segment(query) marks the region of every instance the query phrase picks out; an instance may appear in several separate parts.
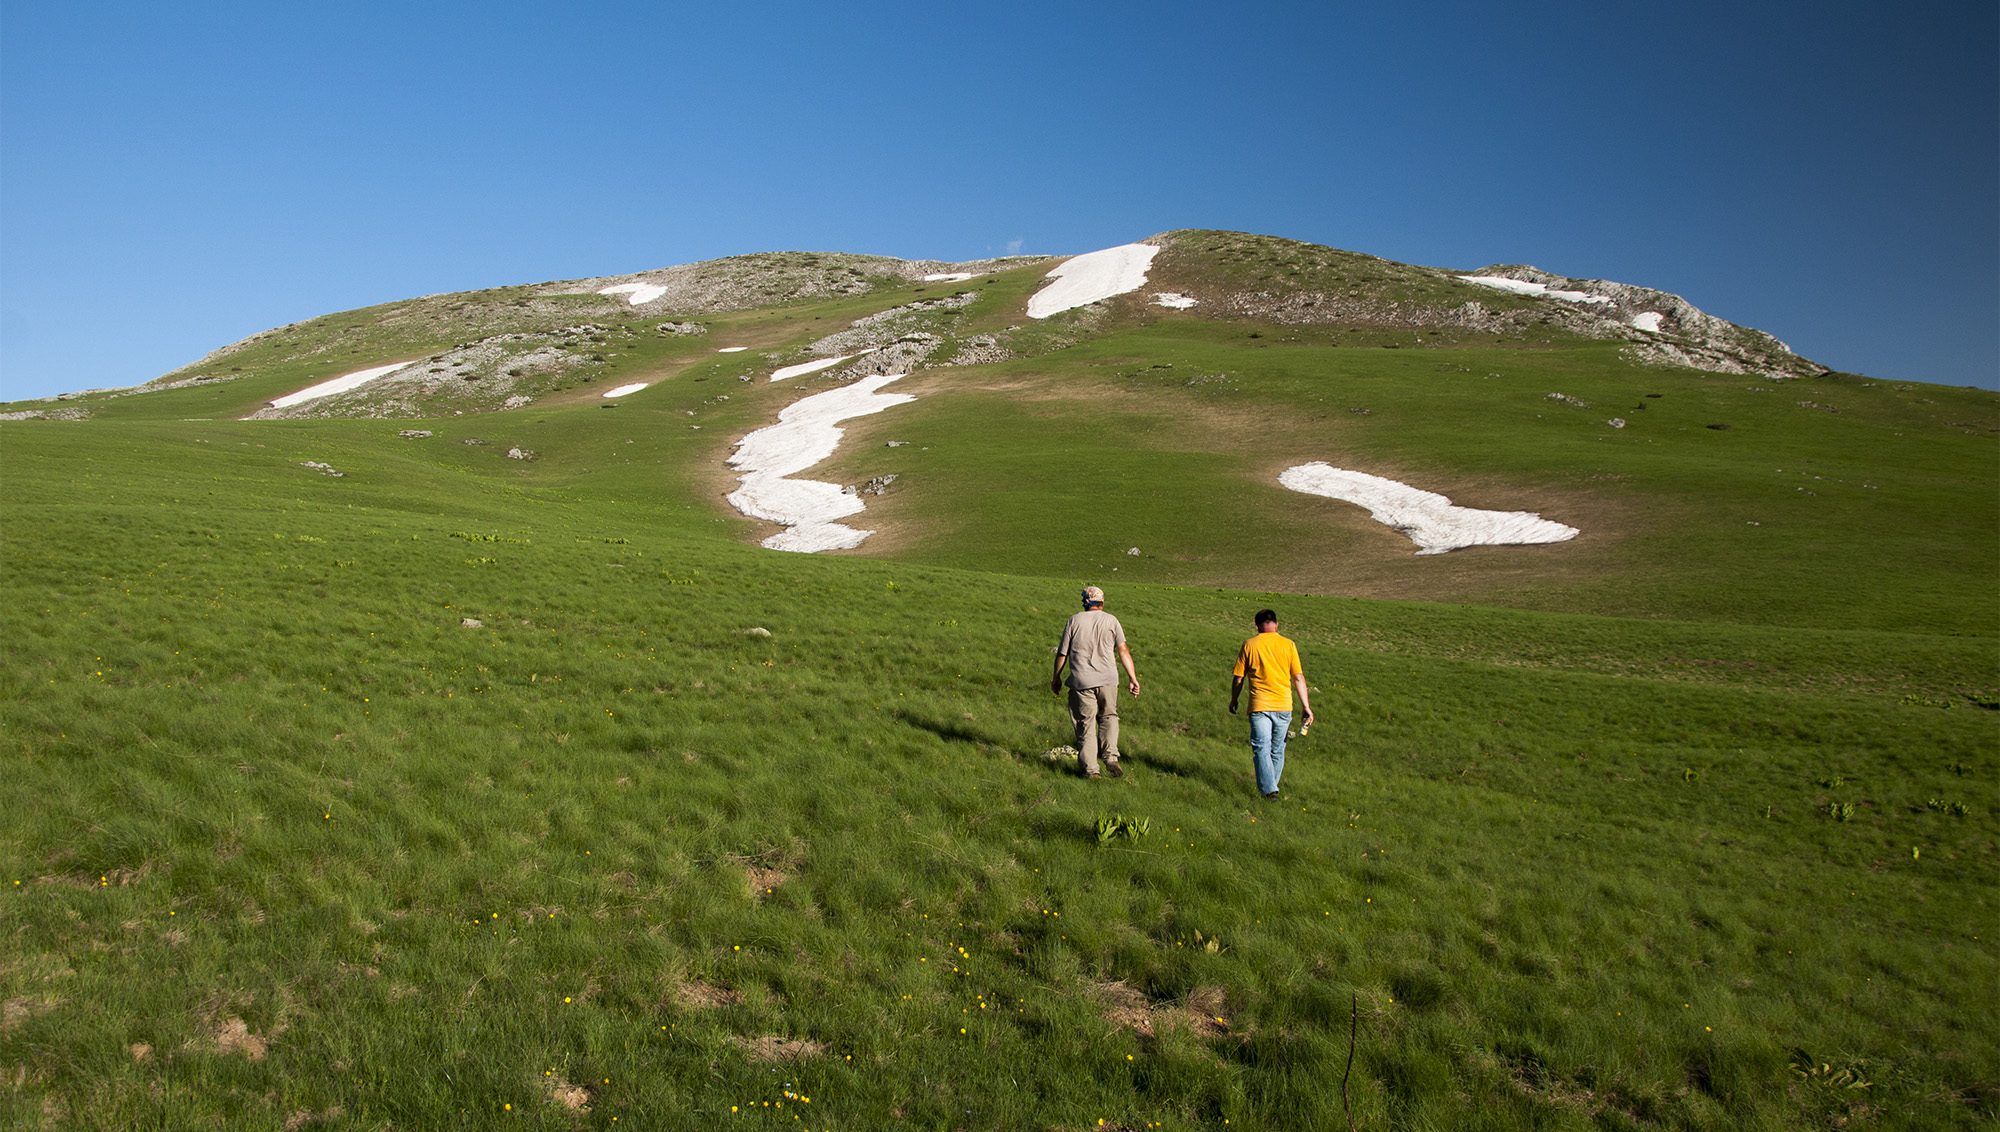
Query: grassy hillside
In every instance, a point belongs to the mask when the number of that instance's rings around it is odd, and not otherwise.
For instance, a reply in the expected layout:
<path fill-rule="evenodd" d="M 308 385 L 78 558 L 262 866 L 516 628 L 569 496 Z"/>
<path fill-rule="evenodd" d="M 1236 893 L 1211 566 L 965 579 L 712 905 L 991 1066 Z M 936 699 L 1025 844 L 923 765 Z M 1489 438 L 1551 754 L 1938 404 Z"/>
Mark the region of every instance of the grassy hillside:
<path fill-rule="evenodd" d="M 1161 255 L 1158 282 L 1207 296 L 1187 313 L 1147 306 L 1149 291 L 1035 323 L 1021 313 L 1046 264 L 940 285 L 888 266 L 847 292 L 845 258 L 783 259 L 780 303 L 672 312 L 702 334 L 591 313 L 593 361 L 511 412 L 442 401 L 429 419 L 231 420 L 332 373 L 463 346 L 468 333 L 408 313 L 473 302 L 449 295 L 320 321 L 414 336 L 246 343 L 232 381 L 66 402 L 90 419 L 1 422 L 0 897 L 0 1117 L 18 1127 L 1087 1128 L 1320 1128 L 1499 1128 L 1988 1127 L 2000 1114 L 2000 1030 L 1983 1004 L 2000 984 L 2000 628 L 1994 394 L 1827 374 L 1800 379 L 1653 367 L 1582 323 L 1430 324 L 1407 312 L 1464 302 L 1446 273 L 1285 243 L 1194 233 Z M 761 375 L 891 308 L 890 335 L 920 334 L 933 362 L 891 387 L 920 399 L 856 421 L 817 479 L 899 478 L 857 521 L 880 532 L 852 554 L 780 555 L 723 502 L 731 444 L 843 370 L 771 385 Z M 1132 638 L 1146 692 L 1124 703 L 1127 779 L 1089 783 L 1046 753 L 1068 741 L 1048 651 L 1082 581 L 1105 584 Z M 1535 510 L 1583 530 L 1574 542 L 1426 555 L 1355 507 L 1280 489 L 1278 471 L 1313 459 L 1370 470 L 1482 507 Z M 1321 723 L 1292 746 L 1280 805 L 1255 797 L 1240 719 L 1225 712 L 1228 661 L 1265 603 L 1302 646 Z M 1497 292 L 1480 302 L 1532 323 L 1548 302 Z M 1121 816 L 1146 832 L 1099 838 Z"/>
<path fill-rule="evenodd" d="M 485 447 L 398 440 L 379 422 L 7 425 L 7 834 L 9 1022 L 0 1040 L 16 1120 L 103 1125 L 277 1124 L 300 1113 L 359 1128 L 492 1122 L 690 1127 L 795 1125 L 778 1100 L 824 1127 L 1205 1127 L 1337 1125 L 1351 997 L 1361 1005 L 1351 1100 L 1362 1126 L 1784 1127 L 1863 1114 L 1886 1126 L 1972 1126 L 1993 1116 L 1996 1027 L 1971 1001 L 1995 981 L 1994 717 L 1965 694 L 1991 685 L 1992 639 L 1651 622 L 1304 597 L 1279 602 L 1312 667 L 1323 724 L 1295 746 L 1280 807 L 1255 802 L 1236 721 L 1221 710 L 1226 661 L 1261 593 L 1113 583 L 1149 687 L 1127 710 L 1129 779 L 1090 785 L 1041 755 L 1065 738 L 1044 665 L 1073 583 L 745 549 L 697 505 L 618 500 L 616 448 L 590 468 L 505 461 Z M 1147 837 L 1097 845 L 1098 817 L 1147 818 Z M 596 433 L 615 415 L 581 408 L 542 423 Z"/>

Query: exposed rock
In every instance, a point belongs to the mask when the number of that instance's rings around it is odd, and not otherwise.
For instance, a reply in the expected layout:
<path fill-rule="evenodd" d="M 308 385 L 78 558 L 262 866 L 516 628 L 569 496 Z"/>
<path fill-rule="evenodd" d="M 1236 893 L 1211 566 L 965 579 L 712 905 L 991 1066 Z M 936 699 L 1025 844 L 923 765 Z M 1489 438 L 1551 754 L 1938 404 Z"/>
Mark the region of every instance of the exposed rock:
<path fill-rule="evenodd" d="M 399 431 L 397 435 L 402 438 L 411 439 L 430 438 L 434 434 L 429 430 L 407 429 Z"/>

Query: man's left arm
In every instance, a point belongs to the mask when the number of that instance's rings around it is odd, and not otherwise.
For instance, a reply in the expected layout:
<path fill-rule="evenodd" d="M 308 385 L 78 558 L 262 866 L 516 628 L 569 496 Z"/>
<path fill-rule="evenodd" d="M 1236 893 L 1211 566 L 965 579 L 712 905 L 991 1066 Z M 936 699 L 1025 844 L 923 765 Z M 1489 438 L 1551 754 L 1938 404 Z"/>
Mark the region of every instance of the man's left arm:
<path fill-rule="evenodd" d="M 1314 721 L 1314 715 L 1309 700 L 1307 681 L 1302 669 L 1302 663 L 1298 656 L 1294 645 L 1292 660 L 1292 684 L 1304 713 L 1304 726 L 1310 726 Z"/>

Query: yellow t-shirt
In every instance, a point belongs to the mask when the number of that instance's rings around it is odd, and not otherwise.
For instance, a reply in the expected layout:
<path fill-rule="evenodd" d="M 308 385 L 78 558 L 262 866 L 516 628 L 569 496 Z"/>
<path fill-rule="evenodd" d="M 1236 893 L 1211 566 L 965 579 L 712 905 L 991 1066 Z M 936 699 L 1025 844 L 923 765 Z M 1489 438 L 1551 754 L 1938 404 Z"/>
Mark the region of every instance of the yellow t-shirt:
<path fill-rule="evenodd" d="M 1245 642 L 1234 668 L 1234 676 L 1246 677 L 1250 690 L 1250 711 L 1291 711 L 1293 707 L 1292 676 L 1303 674 L 1302 664 L 1295 642 L 1275 632 L 1261 633 Z"/>

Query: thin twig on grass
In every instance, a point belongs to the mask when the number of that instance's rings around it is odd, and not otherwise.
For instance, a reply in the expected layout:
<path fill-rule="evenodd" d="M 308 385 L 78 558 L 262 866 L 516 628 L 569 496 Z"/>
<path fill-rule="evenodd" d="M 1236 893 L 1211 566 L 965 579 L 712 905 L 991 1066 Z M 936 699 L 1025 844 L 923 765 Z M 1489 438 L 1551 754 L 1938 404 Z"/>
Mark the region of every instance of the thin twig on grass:
<path fill-rule="evenodd" d="M 1356 1034 L 1358 1029 L 1358 992 L 1353 992 L 1351 1000 L 1350 1023 L 1350 1038 L 1349 1049 L 1342 1081 L 1342 1090 L 1343 1106 L 1347 1121 L 1349 1132 L 1355 1132 L 1355 1124 L 1351 1109 L 1351 1102 L 1349 1098 L 1348 1085 L 1354 1055 Z"/>

